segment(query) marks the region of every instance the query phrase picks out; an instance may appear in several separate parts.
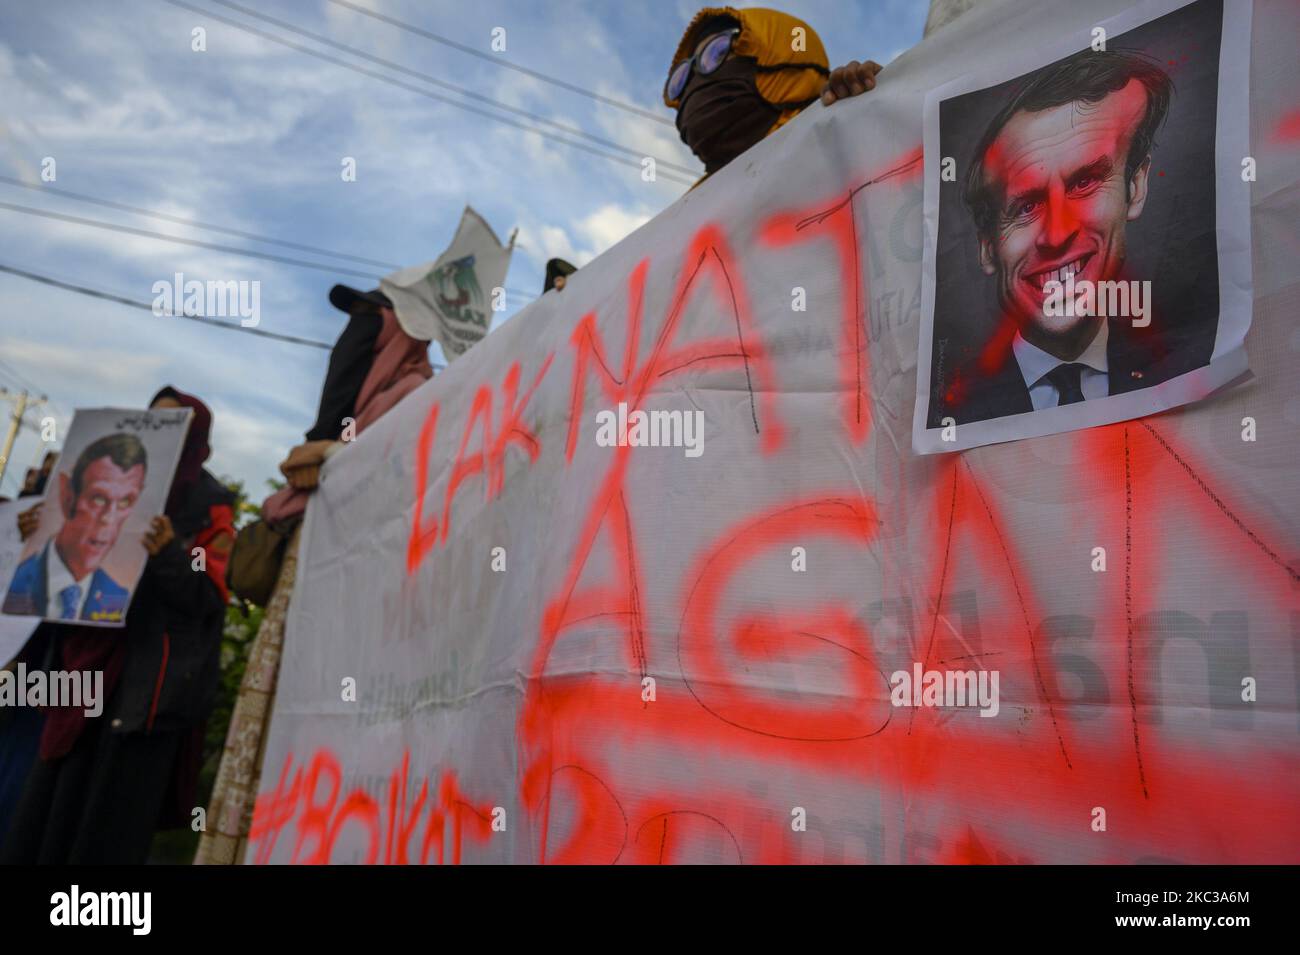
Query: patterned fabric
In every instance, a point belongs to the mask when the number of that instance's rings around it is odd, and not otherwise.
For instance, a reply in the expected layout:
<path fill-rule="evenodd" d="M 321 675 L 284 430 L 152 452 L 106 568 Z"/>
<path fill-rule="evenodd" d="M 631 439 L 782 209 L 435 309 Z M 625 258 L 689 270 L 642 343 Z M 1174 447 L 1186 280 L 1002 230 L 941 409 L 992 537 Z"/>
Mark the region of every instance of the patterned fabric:
<path fill-rule="evenodd" d="M 247 837 L 258 786 L 264 746 L 273 704 L 289 603 L 294 583 L 301 523 L 289 541 L 275 588 L 260 627 L 249 652 L 249 658 L 232 716 L 207 815 L 207 829 L 201 838 L 194 864 L 241 864 L 247 845 Z"/>

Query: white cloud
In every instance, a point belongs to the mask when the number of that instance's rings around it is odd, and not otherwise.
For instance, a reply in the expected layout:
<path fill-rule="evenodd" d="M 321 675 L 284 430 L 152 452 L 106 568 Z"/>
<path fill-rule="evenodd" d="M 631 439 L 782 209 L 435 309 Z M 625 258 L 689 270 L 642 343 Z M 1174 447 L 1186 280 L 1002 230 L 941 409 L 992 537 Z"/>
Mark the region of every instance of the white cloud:
<path fill-rule="evenodd" d="M 107 393 L 133 387 L 157 378 L 160 370 L 166 363 L 166 357 L 156 354 L 143 354 L 123 349 L 108 348 L 96 350 L 92 361 L 87 361 L 85 355 L 62 344 L 53 344 L 12 339 L 5 341 L 4 350 L 7 362 L 29 370 L 29 378 L 34 374 L 38 380 L 76 379 L 82 389 Z"/>
<path fill-rule="evenodd" d="M 623 239 L 652 218 L 653 213 L 646 208 L 630 209 L 613 203 L 603 205 L 576 223 L 576 231 L 581 240 L 585 240 L 590 251 L 588 256 L 593 258 Z"/>

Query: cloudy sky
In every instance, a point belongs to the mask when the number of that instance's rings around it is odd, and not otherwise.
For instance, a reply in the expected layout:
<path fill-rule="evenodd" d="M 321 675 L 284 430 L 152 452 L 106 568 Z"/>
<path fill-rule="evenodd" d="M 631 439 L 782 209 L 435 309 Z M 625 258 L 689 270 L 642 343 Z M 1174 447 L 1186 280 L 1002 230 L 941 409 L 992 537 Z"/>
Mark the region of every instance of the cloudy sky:
<path fill-rule="evenodd" d="M 660 95 L 670 56 L 697 6 L 692 2 L 347 0 L 484 54 L 477 56 L 363 15 L 331 0 L 49 0 L 0 8 L 0 264 L 148 304 L 155 281 L 172 279 L 259 281 L 262 329 L 332 343 L 344 322 L 325 297 L 336 280 L 370 289 L 390 269 L 157 218 L 54 193 L 51 189 L 398 266 L 433 260 L 450 241 L 463 206 L 471 203 L 503 237 L 520 229 L 506 288 L 536 295 L 547 258 L 560 255 L 582 266 L 678 198 L 702 167 L 680 142 Z M 212 471 L 241 479 L 257 494 L 313 420 L 328 352 L 213 328 L 50 287 L 0 271 L 0 387 L 46 394 L 49 403 L 26 416 L 30 426 L 51 413 L 62 430 L 76 407 L 141 407 L 167 382 L 203 397 L 214 411 Z M 920 40 L 929 0 L 787 0 L 780 7 L 807 20 L 821 35 L 833 64 L 870 57 L 883 64 Z M 314 263 L 320 268 L 285 264 L 19 211 L 13 206 Z M 43 447 L 35 426 L 21 430 L 0 494 L 12 496 Z M 638 108 L 663 121 L 616 107 L 502 66 L 503 60 Z M 452 105 L 447 99 L 582 144 L 600 155 Z M 268 35 L 386 77 L 386 82 L 275 42 Z M 658 181 L 642 182 L 639 155 L 657 157 Z M 529 304 L 526 295 L 512 294 L 499 323 Z M 356 158 L 356 182 L 342 181 L 342 157 Z M 44 158 L 54 158 L 55 182 L 40 180 Z M 192 50 L 194 28 L 206 29 L 206 51 Z M 504 27 L 505 53 L 492 51 L 493 30 Z M 579 128 L 602 145 L 547 124 Z"/>

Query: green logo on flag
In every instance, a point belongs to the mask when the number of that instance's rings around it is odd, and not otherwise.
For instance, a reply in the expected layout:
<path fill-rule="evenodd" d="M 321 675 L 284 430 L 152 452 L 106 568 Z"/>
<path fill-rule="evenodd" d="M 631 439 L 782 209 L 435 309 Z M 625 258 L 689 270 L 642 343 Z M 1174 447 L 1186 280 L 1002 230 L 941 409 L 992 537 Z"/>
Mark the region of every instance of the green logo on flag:
<path fill-rule="evenodd" d="M 482 308 L 483 294 L 474 270 L 475 256 L 469 255 L 448 263 L 434 271 L 429 279 L 433 286 L 437 305 L 446 317 L 452 321 L 475 324 L 487 329 L 486 313 Z"/>

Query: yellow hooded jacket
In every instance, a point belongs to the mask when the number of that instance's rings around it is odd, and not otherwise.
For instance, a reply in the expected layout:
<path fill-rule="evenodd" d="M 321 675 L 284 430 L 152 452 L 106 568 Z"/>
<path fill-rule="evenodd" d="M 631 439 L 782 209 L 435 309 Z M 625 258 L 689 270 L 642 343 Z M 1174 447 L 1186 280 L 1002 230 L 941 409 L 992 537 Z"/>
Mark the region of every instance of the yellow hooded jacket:
<path fill-rule="evenodd" d="M 684 32 L 669 69 L 691 56 L 700 38 L 701 27 L 708 20 L 725 15 L 741 23 L 741 30 L 731 48 L 736 55 L 754 58 L 757 62 L 756 87 L 765 100 L 783 111 L 766 135 L 771 134 L 797 115 L 818 96 L 829 72 L 827 56 L 818 34 L 801 19 L 772 9 L 720 7 L 700 9 Z M 675 110 L 680 101 L 667 98 L 665 83 L 664 103 Z"/>

